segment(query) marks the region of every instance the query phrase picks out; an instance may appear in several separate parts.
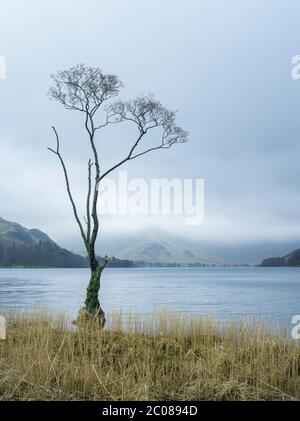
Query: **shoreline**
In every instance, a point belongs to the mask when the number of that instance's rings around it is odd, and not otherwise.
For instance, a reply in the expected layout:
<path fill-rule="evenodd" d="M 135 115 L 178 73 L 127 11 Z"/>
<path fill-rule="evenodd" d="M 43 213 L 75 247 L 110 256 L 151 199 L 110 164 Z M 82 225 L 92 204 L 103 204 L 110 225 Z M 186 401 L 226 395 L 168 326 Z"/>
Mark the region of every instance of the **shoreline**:
<path fill-rule="evenodd" d="M 233 323 L 218 328 L 210 318 L 178 316 L 165 312 L 153 313 L 145 324 L 133 318 L 129 319 L 130 330 L 122 330 L 125 315 L 116 313 L 110 317 L 108 329 L 100 330 L 91 324 L 86 324 L 72 331 L 67 329 L 67 320 L 62 316 L 54 316 L 44 311 L 38 314 L 16 315 L 8 321 L 7 339 L 0 342 L 0 357 L 3 382 L 0 386 L 0 397 L 4 400 L 109 400 L 117 400 L 300 400 L 300 379 L 298 373 L 300 366 L 300 347 L 293 342 L 287 342 L 280 332 L 270 332 L 260 324 L 251 329 L 247 324 Z"/>

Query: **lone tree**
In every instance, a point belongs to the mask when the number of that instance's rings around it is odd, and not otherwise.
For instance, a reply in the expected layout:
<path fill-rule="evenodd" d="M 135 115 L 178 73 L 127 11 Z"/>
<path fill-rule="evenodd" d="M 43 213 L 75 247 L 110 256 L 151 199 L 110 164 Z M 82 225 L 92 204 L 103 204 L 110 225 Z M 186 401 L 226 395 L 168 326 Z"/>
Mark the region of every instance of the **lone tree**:
<path fill-rule="evenodd" d="M 48 93 L 50 99 L 58 101 L 68 110 L 73 110 L 82 113 L 84 130 L 86 131 L 88 144 L 91 151 L 91 157 L 87 163 L 88 185 L 86 199 L 86 214 L 81 221 L 71 188 L 67 169 L 60 150 L 60 139 L 57 129 L 52 126 L 56 141 L 56 148 L 48 148 L 59 160 L 63 171 L 68 197 L 71 203 L 75 219 L 78 225 L 85 247 L 90 265 L 91 275 L 86 294 L 85 306 L 80 310 L 79 317 L 96 319 L 103 328 L 105 321 L 105 314 L 101 308 L 99 300 L 100 278 L 108 260 L 107 255 L 103 263 L 99 261 L 96 254 L 96 243 L 99 231 L 99 221 L 97 213 L 97 207 L 99 196 L 99 185 L 106 176 L 127 162 L 135 159 L 153 151 L 168 149 L 175 144 L 183 143 L 187 141 L 188 134 L 174 123 L 176 113 L 167 109 L 151 95 L 139 97 L 131 101 L 112 100 L 118 96 L 122 84 L 117 76 L 109 74 L 104 74 L 98 67 L 90 67 L 80 64 L 67 70 L 59 71 L 51 76 L 53 84 Z M 100 166 L 100 154 L 96 142 L 97 133 L 112 124 L 124 122 L 128 121 L 136 126 L 137 135 L 132 144 L 127 155 L 109 169 L 103 172 Z M 157 145 L 142 148 L 144 138 L 153 129 L 161 129 Z M 102 114 L 99 120 L 100 110 Z"/>

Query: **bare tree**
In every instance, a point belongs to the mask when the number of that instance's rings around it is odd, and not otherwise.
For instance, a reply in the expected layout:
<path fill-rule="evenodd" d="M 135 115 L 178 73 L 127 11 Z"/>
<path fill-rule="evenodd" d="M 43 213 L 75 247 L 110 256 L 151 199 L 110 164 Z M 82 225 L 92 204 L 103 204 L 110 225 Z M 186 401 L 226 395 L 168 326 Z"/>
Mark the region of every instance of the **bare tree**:
<path fill-rule="evenodd" d="M 102 179 L 122 165 L 155 150 L 168 149 L 175 144 L 187 142 L 188 133 L 175 125 L 175 112 L 167 110 L 160 102 L 154 99 L 152 95 L 142 96 L 132 101 L 120 101 L 112 102 L 113 98 L 117 97 L 122 84 L 116 75 L 104 74 L 99 68 L 89 67 L 81 64 L 67 70 L 61 71 L 51 77 L 54 83 L 48 92 L 50 99 L 58 101 L 68 110 L 74 110 L 82 113 L 84 128 L 86 132 L 91 153 L 91 157 L 87 164 L 88 184 L 86 200 L 86 214 L 83 222 L 80 218 L 70 185 L 69 176 L 60 148 L 60 138 L 56 127 L 52 127 L 56 141 L 56 148 L 47 148 L 57 156 L 62 167 L 68 196 L 71 203 L 75 219 L 78 225 L 88 257 L 91 271 L 91 277 L 87 289 L 85 305 L 81 312 L 100 321 L 102 327 L 105 323 L 105 315 L 100 305 L 99 298 L 100 278 L 108 260 L 107 255 L 103 262 L 99 262 L 96 253 L 96 243 L 99 231 L 99 221 L 97 211 L 97 207 L 99 195 L 99 185 Z M 109 169 L 103 172 L 100 169 L 99 149 L 96 144 L 95 140 L 97 132 L 107 127 L 111 124 L 127 121 L 137 126 L 137 135 L 132 144 L 127 155 Z M 142 148 L 143 139 L 151 130 L 160 127 L 160 133 L 157 145 L 149 148 Z M 102 124 L 98 119 L 99 111 L 102 111 Z"/>

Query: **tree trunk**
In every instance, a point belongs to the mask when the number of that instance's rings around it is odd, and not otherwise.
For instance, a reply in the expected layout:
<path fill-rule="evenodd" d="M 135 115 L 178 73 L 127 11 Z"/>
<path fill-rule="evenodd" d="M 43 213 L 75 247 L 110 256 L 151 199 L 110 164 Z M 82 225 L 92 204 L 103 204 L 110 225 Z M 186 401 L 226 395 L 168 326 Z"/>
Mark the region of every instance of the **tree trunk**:
<path fill-rule="evenodd" d="M 101 308 L 99 299 L 100 281 L 102 272 L 106 266 L 109 259 L 106 255 L 103 263 L 99 264 L 93 252 L 90 257 L 90 261 L 91 275 L 89 283 L 87 288 L 86 295 L 85 306 L 80 309 L 77 319 L 72 322 L 79 327 L 83 327 L 87 324 L 92 324 L 100 328 L 104 328 L 106 320 L 104 311 Z"/>
<path fill-rule="evenodd" d="M 91 277 L 87 288 L 85 304 L 85 308 L 92 317 L 99 319 L 100 325 L 103 329 L 106 321 L 105 314 L 100 305 L 99 296 L 100 284 L 101 274 L 105 267 L 105 264 L 98 264 L 97 269 L 91 268 Z"/>

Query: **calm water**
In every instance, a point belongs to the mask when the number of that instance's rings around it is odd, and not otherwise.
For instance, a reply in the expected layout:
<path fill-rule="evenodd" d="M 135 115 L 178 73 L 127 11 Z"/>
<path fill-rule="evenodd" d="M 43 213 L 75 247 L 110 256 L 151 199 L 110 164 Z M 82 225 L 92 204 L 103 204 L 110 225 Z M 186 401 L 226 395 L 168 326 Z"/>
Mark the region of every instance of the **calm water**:
<path fill-rule="evenodd" d="M 300 268 L 164 268 L 160 269 L 106 269 L 103 275 L 101 294 L 102 304 L 105 311 L 114 309 L 137 310 L 142 314 L 146 314 L 157 308 L 164 308 L 205 315 L 212 314 L 221 319 L 233 317 L 259 317 L 263 319 L 290 323 L 292 315 L 300 314 Z M 87 269 L 0 269 L 0 307 L 6 309 L 23 309 L 34 306 L 38 303 L 50 309 L 63 309 L 73 317 L 82 304 L 89 274 Z"/>

